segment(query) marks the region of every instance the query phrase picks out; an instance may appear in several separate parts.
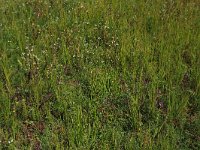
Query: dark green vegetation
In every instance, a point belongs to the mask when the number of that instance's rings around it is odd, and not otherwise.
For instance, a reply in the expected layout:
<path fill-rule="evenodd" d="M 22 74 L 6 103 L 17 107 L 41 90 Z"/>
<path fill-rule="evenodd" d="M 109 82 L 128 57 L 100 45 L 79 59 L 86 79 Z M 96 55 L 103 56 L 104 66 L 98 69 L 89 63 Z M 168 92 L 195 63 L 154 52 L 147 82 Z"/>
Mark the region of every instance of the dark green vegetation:
<path fill-rule="evenodd" d="M 175 150 L 200 149 L 200 43 L 199 29 L 200 25 L 198 0 L 179 0 L 175 1 L 149 0 L 0 0 L 0 137 L 0 149 L 113 149 L 142 149 Z"/>

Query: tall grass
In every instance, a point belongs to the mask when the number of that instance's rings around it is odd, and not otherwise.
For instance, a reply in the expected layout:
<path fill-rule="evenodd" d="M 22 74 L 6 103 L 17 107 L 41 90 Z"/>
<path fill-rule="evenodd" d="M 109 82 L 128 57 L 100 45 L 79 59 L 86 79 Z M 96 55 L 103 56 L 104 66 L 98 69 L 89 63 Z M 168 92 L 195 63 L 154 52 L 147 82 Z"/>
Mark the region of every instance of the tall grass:
<path fill-rule="evenodd" d="M 180 0 L 175 1 L 119 0 L 20 0 L 16 1 L 10 0 L 0 0 L 0 101 L 0 149 L 137 149 L 200 149 L 200 67 L 199 4 L 197 0 L 186 1 Z"/>

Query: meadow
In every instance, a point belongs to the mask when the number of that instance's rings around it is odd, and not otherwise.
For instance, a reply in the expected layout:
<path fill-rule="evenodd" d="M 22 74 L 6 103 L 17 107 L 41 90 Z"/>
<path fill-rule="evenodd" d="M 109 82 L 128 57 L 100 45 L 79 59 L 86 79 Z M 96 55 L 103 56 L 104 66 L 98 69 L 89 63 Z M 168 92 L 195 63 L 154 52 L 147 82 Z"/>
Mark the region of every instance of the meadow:
<path fill-rule="evenodd" d="M 33 149 L 37 150 L 44 149 L 77 149 L 83 150 L 92 149 L 153 150 L 200 150 L 200 144 L 200 31 L 200 7 L 199 0 L 74 0 L 0 0 L 0 149 Z"/>

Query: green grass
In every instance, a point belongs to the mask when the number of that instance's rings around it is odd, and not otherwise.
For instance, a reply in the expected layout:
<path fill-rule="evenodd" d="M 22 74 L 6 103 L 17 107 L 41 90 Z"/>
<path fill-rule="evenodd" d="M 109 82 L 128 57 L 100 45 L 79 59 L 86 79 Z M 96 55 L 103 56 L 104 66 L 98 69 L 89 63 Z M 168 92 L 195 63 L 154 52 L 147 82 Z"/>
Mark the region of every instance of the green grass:
<path fill-rule="evenodd" d="M 0 149 L 113 149 L 130 149 L 175 150 L 200 149 L 200 31 L 200 13 L 198 0 L 183 1 L 185 0 L 168 1 L 156 0 L 152 1 L 144 0 L 17 0 L 0 0 L 0 126 Z"/>

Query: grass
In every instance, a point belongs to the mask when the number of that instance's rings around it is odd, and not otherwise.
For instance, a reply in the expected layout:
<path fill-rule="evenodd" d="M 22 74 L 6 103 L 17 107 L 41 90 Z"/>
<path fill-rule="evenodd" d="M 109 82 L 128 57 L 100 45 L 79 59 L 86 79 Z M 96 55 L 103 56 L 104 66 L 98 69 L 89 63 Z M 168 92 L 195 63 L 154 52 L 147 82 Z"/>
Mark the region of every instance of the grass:
<path fill-rule="evenodd" d="M 23 0 L 16 1 L 12 0 L 0 0 L 0 113 L 0 149 L 127 149 L 169 149 L 196 150 L 200 149 L 200 38 L 199 33 L 200 21 L 198 0 L 185 1 L 181 0 L 174 1 L 120 0 Z"/>

